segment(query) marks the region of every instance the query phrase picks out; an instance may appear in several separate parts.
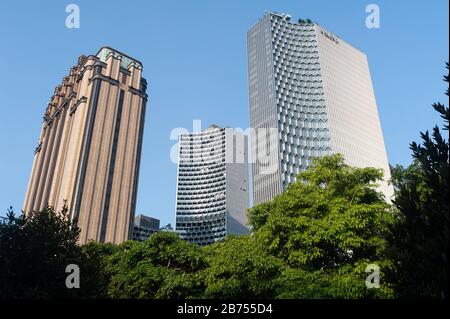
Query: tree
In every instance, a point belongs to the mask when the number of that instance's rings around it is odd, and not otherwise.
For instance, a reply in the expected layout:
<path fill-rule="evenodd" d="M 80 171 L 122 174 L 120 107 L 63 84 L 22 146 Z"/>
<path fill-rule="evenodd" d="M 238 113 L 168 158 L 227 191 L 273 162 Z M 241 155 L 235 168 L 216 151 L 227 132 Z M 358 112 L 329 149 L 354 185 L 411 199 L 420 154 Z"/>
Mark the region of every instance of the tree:
<path fill-rule="evenodd" d="M 205 256 L 199 246 L 181 240 L 177 234 L 169 232 L 160 232 L 154 234 L 144 242 L 127 241 L 120 245 L 118 251 L 110 256 L 106 272 L 111 276 L 108 288 L 108 296 L 114 298 L 186 298 L 199 297 L 204 291 L 203 271 L 206 267 Z"/>
<path fill-rule="evenodd" d="M 8 219 L 0 224 L 0 298 L 58 298 L 75 296 L 77 293 L 76 289 L 68 289 L 65 284 L 67 275 L 66 266 L 70 264 L 81 264 L 81 248 L 76 244 L 79 236 L 79 229 L 71 223 L 66 206 L 57 214 L 52 207 L 48 207 L 38 212 L 32 212 L 27 215 L 23 214 L 17 219 L 12 210 L 8 210 Z"/>
<path fill-rule="evenodd" d="M 354 168 L 346 165 L 341 154 L 316 159 L 312 167 L 298 175 L 296 182 L 288 186 L 285 192 L 275 198 L 272 202 L 257 206 L 249 210 L 249 218 L 254 230 L 254 237 L 269 254 L 280 258 L 289 266 L 284 273 L 285 292 L 292 291 L 289 282 L 295 282 L 299 285 L 315 281 L 334 285 L 335 289 L 314 289 L 315 293 L 307 292 L 306 297 L 338 297 L 354 298 L 379 296 L 380 297 L 392 297 L 391 285 L 385 281 L 384 273 L 393 265 L 386 256 L 387 242 L 386 237 L 394 220 L 390 207 L 385 201 L 383 196 L 376 188 L 376 182 L 382 179 L 382 171 L 374 168 Z M 377 264 L 381 269 L 382 288 L 369 290 L 365 286 L 365 279 L 367 275 L 364 271 L 367 265 L 372 263 Z M 296 293 L 295 297 L 305 296 L 305 291 Z M 281 297 L 291 295 L 280 292 Z"/>
<path fill-rule="evenodd" d="M 422 145 L 414 142 L 410 145 L 414 162 L 406 169 L 399 165 L 393 169 L 392 180 L 396 190 L 394 204 L 398 209 L 398 218 L 399 222 L 394 229 L 392 240 L 392 255 L 396 258 L 397 270 L 392 276 L 396 277 L 396 288 L 401 297 L 437 297 L 448 298 L 448 280 L 449 206 L 449 143 L 442 135 L 439 127 L 435 125 L 431 137 L 428 131 L 421 133 Z M 440 103 L 436 103 L 432 106 L 441 116 L 444 121 L 443 129 L 449 131 L 449 108 Z M 448 83 L 448 73 L 443 79 Z M 448 97 L 448 86 L 446 93 Z"/>
<path fill-rule="evenodd" d="M 205 248 L 208 252 L 208 258 L 209 266 L 206 272 L 206 277 L 207 287 L 205 291 L 205 297 L 210 298 L 271 298 L 275 297 L 276 285 L 275 279 L 279 276 L 284 267 L 282 260 L 273 256 L 268 255 L 254 238 L 248 236 L 232 237 L 232 236 L 223 241 Z"/>
<path fill-rule="evenodd" d="M 365 271 L 367 265 L 372 262 L 368 260 L 353 264 L 346 264 L 334 269 L 305 270 L 300 268 L 287 267 L 283 272 L 276 280 L 277 291 L 276 298 L 301 299 L 315 299 L 319 298 L 336 299 L 353 299 L 376 298 L 390 298 L 394 297 L 394 292 L 391 285 L 387 283 L 384 276 L 381 277 L 379 288 L 368 289 L 366 285 L 365 278 L 370 274 Z M 384 266 L 380 265 L 381 269 Z"/>
<path fill-rule="evenodd" d="M 82 253 L 82 259 L 80 268 L 81 274 L 81 280 L 79 296 L 86 298 L 108 298 L 108 286 L 111 280 L 111 276 L 107 271 L 111 256 L 119 251 L 119 246 L 111 243 L 99 243 L 91 241 L 81 247 Z"/>

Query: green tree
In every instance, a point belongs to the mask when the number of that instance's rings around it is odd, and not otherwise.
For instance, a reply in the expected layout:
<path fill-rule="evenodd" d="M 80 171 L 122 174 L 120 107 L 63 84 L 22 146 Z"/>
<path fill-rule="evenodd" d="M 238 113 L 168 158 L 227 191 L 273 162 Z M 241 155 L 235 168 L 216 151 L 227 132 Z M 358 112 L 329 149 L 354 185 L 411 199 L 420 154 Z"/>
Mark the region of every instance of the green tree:
<path fill-rule="evenodd" d="M 91 241 L 81 247 L 82 252 L 80 269 L 81 273 L 81 280 L 79 296 L 86 298 L 108 298 L 108 287 L 111 277 L 107 271 L 111 256 L 119 251 L 119 246 L 111 243 L 99 243 Z"/>
<path fill-rule="evenodd" d="M 207 285 L 205 292 L 205 297 L 210 298 L 271 298 L 275 297 L 276 285 L 277 283 L 275 279 L 280 275 L 284 267 L 282 260 L 273 256 L 268 255 L 256 241 L 251 236 L 243 236 L 239 237 L 230 237 L 223 241 L 207 247 L 209 266 L 206 277 Z"/>
<path fill-rule="evenodd" d="M 354 264 L 346 264 L 334 269 L 305 270 L 301 268 L 296 268 L 288 267 L 283 272 L 276 280 L 277 291 L 276 298 L 301 299 L 314 299 L 318 298 L 337 299 L 352 299 L 375 298 L 391 298 L 395 296 L 391 285 L 386 283 L 384 275 L 381 277 L 380 288 L 366 289 L 365 278 L 369 275 L 365 270 L 367 265 L 372 262 L 368 260 L 363 260 Z M 381 268 L 383 268 L 383 263 L 381 263 Z"/>
<path fill-rule="evenodd" d="M 449 215 L 449 143 L 442 135 L 439 127 L 435 125 L 431 137 L 428 131 L 421 133 L 422 144 L 412 143 L 410 147 L 414 161 L 407 169 L 400 166 L 393 168 L 392 180 L 396 190 L 394 204 L 398 209 L 398 222 L 394 229 L 392 241 L 392 253 L 396 260 L 397 270 L 392 276 L 396 278 L 396 289 L 402 297 L 437 297 L 448 298 L 448 283 Z M 444 121 L 444 130 L 448 131 L 449 125 L 449 108 L 440 103 L 436 103 L 432 106 L 441 116 Z M 448 72 L 444 79 L 448 84 Z M 448 86 L 446 93 L 448 97 Z"/>
<path fill-rule="evenodd" d="M 199 246 L 181 240 L 176 233 L 160 232 L 153 235 L 143 243 L 130 241 L 125 242 L 118 247 L 118 251 L 111 255 L 108 262 L 107 271 L 110 281 L 108 287 L 108 296 L 114 298 L 192 298 L 201 296 L 204 290 L 204 284 L 203 271 L 206 266 L 204 253 Z"/>
<path fill-rule="evenodd" d="M 297 181 L 289 186 L 284 193 L 276 197 L 272 202 L 256 206 L 249 210 L 249 218 L 254 230 L 254 237 L 269 254 L 281 258 L 288 267 L 280 279 L 285 285 L 285 289 L 279 293 L 280 297 L 343 297 L 347 298 L 374 297 L 392 297 L 391 285 L 385 280 L 384 274 L 392 266 L 392 262 L 386 256 L 387 243 L 386 237 L 394 220 L 390 207 L 385 201 L 382 194 L 376 189 L 376 182 L 382 179 L 382 171 L 374 168 L 354 168 L 346 165 L 341 154 L 316 159 L 313 167 L 298 175 Z M 381 269 L 381 279 L 382 285 L 380 289 L 367 289 L 365 285 L 366 266 L 372 263 L 377 264 Z M 315 288 L 309 292 L 303 288 L 293 291 L 292 285 L 297 286 L 315 282 Z M 332 284 L 335 289 L 318 289 Z"/>
<path fill-rule="evenodd" d="M 65 271 L 67 264 L 81 264 L 81 249 L 77 244 L 79 229 L 69 220 L 67 207 L 63 208 L 59 213 L 55 213 L 54 208 L 48 207 L 41 211 L 28 214 L 16 218 L 13 212 L 9 209 L 7 220 L 0 223 L 0 298 L 54 298 L 69 297 L 77 295 L 77 289 L 68 289 L 64 283 L 68 274 Z"/>

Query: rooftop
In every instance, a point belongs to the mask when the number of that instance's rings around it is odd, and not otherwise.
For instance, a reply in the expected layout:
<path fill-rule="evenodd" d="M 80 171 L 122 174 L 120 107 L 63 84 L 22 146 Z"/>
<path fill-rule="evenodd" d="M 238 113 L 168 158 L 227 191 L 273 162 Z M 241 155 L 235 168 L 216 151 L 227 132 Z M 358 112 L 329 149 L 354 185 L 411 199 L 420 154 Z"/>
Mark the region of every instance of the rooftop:
<path fill-rule="evenodd" d="M 122 67 L 126 69 L 133 63 L 138 67 L 142 68 L 142 63 L 126 54 L 123 53 L 117 50 L 107 46 L 102 46 L 99 50 L 96 55 L 101 61 L 105 62 L 109 54 L 111 53 L 115 56 L 119 56 L 122 57 L 121 66 Z"/>

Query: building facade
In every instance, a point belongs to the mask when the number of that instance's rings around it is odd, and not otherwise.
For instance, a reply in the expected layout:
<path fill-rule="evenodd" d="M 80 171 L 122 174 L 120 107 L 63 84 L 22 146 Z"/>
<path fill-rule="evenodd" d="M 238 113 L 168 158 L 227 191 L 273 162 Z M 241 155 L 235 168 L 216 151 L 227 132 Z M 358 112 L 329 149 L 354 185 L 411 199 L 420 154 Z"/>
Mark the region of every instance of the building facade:
<path fill-rule="evenodd" d="M 132 239 L 136 241 L 144 241 L 150 237 L 153 234 L 160 231 L 160 220 L 155 218 L 150 217 L 143 215 L 139 215 L 135 217 L 134 222 L 133 232 Z"/>
<path fill-rule="evenodd" d="M 210 244 L 223 239 L 229 234 L 249 234 L 247 223 L 247 210 L 249 206 L 249 184 L 248 171 L 247 136 L 236 132 L 229 128 L 223 128 L 213 125 L 202 133 L 181 134 L 179 140 L 179 158 L 177 178 L 176 207 L 176 230 L 183 239 L 202 245 Z"/>
<path fill-rule="evenodd" d="M 327 31 L 319 25 L 311 21 L 292 22 L 288 14 L 267 13 L 247 33 L 250 125 L 252 129 L 251 143 L 252 157 L 253 205 L 268 201 L 282 192 L 288 185 L 296 180 L 296 176 L 310 166 L 313 158 L 340 152 L 345 158 L 347 164 L 358 167 L 376 167 L 384 170 L 384 181 L 379 185 L 388 202 L 393 194 L 392 186 L 386 182 L 390 177 L 389 166 L 367 59 L 366 55 L 337 36 Z"/>
<path fill-rule="evenodd" d="M 96 55 L 80 56 L 77 63 L 64 78 L 61 85 L 57 86 L 45 111 L 39 143 L 35 151 L 34 161 L 23 208 L 26 213 L 43 209 L 47 204 L 58 210 L 67 205 L 71 217 L 81 229 L 80 243 L 85 243 L 89 240 L 118 243 L 131 238 L 134 217 L 147 95 L 146 90 L 146 81 L 142 76 L 142 64 L 137 60 L 109 47 L 102 47 Z"/>

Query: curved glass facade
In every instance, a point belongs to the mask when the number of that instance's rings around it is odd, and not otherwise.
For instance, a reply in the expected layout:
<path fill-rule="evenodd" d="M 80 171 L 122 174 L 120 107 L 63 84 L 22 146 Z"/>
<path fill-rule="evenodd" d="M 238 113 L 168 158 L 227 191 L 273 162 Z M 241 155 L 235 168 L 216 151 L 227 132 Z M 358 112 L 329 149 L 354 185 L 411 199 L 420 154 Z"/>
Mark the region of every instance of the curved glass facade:
<path fill-rule="evenodd" d="M 292 22 L 288 14 L 267 13 L 247 34 L 250 124 L 252 131 L 252 147 L 253 161 L 252 172 L 254 205 L 269 201 L 282 192 L 288 185 L 296 180 L 296 176 L 311 165 L 313 159 L 334 153 L 341 153 L 349 165 L 361 167 L 377 167 L 385 170 L 385 179 L 380 188 L 388 200 L 392 194 L 392 187 L 385 182 L 390 178 L 389 168 L 366 55 L 313 22 Z M 275 169 L 267 173 L 264 164 L 259 161 L 261 150 L 267 143 L 272 144 L 271 149 Z M 268 142 L 265 134 L 258 134 L 261 129 L 273 129 L 278 136 Z"/>
<path fill-rule="evenodd" d="M 213 126 L 202 133 L 182 134 L 179 139 L 179 161 L 177 181 L 176 220 L 176 230 L 183 239 L 203 245 L 209 244 L 224 239 L 231 231 L 229 223 L 230 216 L 230 209 L 227 204 L 231 196 L 237 196 L 248 209 L 248 189 L 242 187 L 238 190 L 227 188 L 230 184 L 230 177 L 235 163 L 226 163 L 226 151 L 233 151 L 233 145 L 227 146 L 227 129 Z M 248 182 L 248 172 L 242 176 L 244 184 Z M 238 165 L 246 171 L 247 161 Z M 246 214 L 244 209 L 241 214 Z"/>

